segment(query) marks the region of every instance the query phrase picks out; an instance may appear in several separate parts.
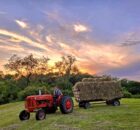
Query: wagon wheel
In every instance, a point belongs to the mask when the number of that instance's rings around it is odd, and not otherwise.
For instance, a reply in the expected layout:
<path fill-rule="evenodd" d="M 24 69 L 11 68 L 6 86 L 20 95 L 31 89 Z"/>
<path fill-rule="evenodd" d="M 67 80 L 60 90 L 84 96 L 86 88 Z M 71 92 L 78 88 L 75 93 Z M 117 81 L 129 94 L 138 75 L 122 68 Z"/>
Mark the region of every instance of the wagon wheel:
<path fill-rule="evenodd" d="M 112 105 L 115 106 L 120 106 L 120 101 L 118 100 L 114 100 L 113 102 L 112 100 Z"/>
<path fill-rule="evenodd" d="M 89 102 L 85 102 L 84 104 L 84 108 L 87 109 L 90 107 L 90 103 Z"/>

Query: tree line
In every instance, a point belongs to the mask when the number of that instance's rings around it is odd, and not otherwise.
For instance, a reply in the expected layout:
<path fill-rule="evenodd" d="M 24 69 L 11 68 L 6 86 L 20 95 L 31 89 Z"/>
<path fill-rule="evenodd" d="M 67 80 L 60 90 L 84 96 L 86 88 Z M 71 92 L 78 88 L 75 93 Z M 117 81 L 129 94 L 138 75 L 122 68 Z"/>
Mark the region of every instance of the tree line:
<path fill-rule="evenodd" d="M 81 79 L 90 77 L 94 76 L 87 73 L 81 73 L 77 66 L 76 65 L 76 58 L 72 56 L 68 55 L 69 56 L 63 56 L 61 59 L 50 66 L 49 63 L 50 59 L 47 57 L 43 57 L 39 58 L 35 57 L 31 54 L 30 55 L 23 57 L 16 55 L 11 56 L 7 62 L 4 66 L 7 73 L 8 74 L 3 74 L 2 70 L 1 72 L 0 70 L 0 104 L 21 100 L 24 100 L 26 96 L 34 94 L 38 94 L 38 90 L 41 90 L 43 94 L 44 93 L 52 93 L 52 87 L 56 85 L 61 87 L 63 93 L 69 95 L 73 96 L 72 90 L 72 86 L 77 82 L 83 80 Z M 140 82 L 132 81 L 130 81 L 126 79 L 120 79 L 124 93 L 125 97 L 132 97 L 132 94 L 136 95 L 140 95 Z"/>
<path fill-rule="evenodd" d="M 1 70 L 0 77 L 0 104 L 18 100 L 24 100 L 25 97 L 32 94 L 38 94 L 38 90 L 42 90 L 43 93 L 52 93 L 52 87 L 58 85 L 56 86 L 60 86 L 64 94 L 72 95 L 72 86 L 83 78 L 86 77 L 93 77 L 89 74 L 85 74 L 81 73 L 75 63 L 76 62 L 76 58 L 72 56 L 68 55 L 69 56 L 63 56 L 60 60 L 56 62 L 51 66 L 48 65 L 48 64 L 50 60 L 48 57 L 43 57 L 39 58 L 35 57 L 31 54 L 30 55 L 23 57 L 19 57 L 18 55 L 14 55 L 9 58 L 8 62 L 4 65 L 5 69 L 7 72 L 7 74 L 3 74 Z"/>

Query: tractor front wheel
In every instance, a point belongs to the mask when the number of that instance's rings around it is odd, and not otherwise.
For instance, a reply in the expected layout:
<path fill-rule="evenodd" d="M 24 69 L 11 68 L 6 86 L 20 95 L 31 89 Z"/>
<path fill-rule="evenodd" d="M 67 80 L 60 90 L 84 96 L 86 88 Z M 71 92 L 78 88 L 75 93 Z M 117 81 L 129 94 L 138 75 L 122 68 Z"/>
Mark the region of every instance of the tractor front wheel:
<path fill-rule="evenodd" d="M 71 97 L 67 96 L 64 96 L 61 100 L 60 105 L 60 109 L 63 114 L 67 114 L 72 112 L 73 110 L 73 105 L 74 107 L 73 102 L 73 101 Z"/>
<path fill-rule="evenodd" d="M 30 113 L 28 111 L 24 110 L 22 111 L 21 111 L 19 115 L 19 118 L 22 122 L 24 120 L 28 120 L 30 117 Z"/>
<path fill-rule="evenodd" d="M 36 113 L 36 120 L 42 120 L 46 118 L 46 114 L 44 110 L 42 108 L 40 111 L 39 109 Z"/>

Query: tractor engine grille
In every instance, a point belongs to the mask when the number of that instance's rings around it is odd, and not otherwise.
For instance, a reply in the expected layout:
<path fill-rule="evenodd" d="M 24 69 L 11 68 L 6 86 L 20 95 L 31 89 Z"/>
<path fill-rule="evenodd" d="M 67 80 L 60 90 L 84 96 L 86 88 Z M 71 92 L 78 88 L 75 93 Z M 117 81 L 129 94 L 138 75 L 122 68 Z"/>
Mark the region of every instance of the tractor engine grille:
<path fill-rule="evenodd" d="M 27 106 L 29 107 L 33 107 L 34 106 L 33 101 L 32 99 L 28 99 L 27 102 Z"/>

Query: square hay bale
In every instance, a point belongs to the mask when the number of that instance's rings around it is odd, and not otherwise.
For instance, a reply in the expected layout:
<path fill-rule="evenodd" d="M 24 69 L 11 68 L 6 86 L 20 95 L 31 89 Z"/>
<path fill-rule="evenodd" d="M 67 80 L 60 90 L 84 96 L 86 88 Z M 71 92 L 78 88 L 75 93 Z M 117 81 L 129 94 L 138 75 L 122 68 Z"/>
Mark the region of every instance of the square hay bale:
<path fill-rule="evenodd" d="M 111 100 L 117 98 L 121 98 L 123 96 L 121 88 L 121 85 L 119 81 L 100 81 L 96 82 L 98 81 L 91 82 L 91 81 L 89 82 L 85 81 L 87 82 L 80 82 L 76 83 L 74 87 L 73 86 L 73 90 L 74 96 L 75 96 L 77 100 L 83 101 L 90 100 Z"/>
<path fill-rule="evenodd" d="M 83 77 L 82 82 L 92 82 L 105 81 L 110 81 L 114 80 L 114 79 L 108 76 L 104 77 L 106 76 L 101 76 L 103 77 L 98 77 L 88 78 L 84 78 Z"/>

